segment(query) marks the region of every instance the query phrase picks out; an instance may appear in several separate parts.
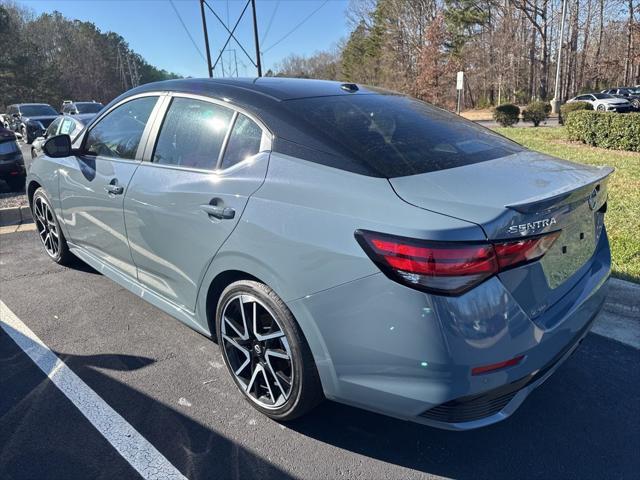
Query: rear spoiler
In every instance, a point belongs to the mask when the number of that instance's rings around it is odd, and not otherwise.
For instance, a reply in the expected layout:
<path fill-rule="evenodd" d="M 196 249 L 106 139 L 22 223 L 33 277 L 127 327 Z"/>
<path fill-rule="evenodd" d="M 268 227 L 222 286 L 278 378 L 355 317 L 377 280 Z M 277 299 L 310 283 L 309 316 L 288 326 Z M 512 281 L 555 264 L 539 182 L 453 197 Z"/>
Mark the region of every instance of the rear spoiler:
<path fill-rule="evenodd" d="M 511 209 L 521 213 L 528 213 L 539 212 L 553 208 L 565 204 L 570 197 L 578 197 L 570 199 L 573 201 L 586 199 L 591 193 L 593 188 L 599 189 L 599 185 L 595 185 L 604 180 L 616 170 L 608 166 L 606 167 L 600 167 L 598 172 L 594 174 L 593 178 L 587 183 L 574 184 L 552 193 L 537 197 L 532 197 L 516 204 L 506 205 L 505 208 Z M 584 189 L 584 195 L 579 194 Z"/>

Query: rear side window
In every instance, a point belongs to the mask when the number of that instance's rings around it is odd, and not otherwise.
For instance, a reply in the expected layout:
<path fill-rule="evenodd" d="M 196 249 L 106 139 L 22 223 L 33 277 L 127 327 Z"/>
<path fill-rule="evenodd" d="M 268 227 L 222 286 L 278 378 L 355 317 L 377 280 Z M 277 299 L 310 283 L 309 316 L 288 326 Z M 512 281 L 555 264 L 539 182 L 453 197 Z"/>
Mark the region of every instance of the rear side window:
<path fill-rule="evenodd" d="M 65 118 L 61 124 L 59 134 L 65 134 L 70 135 L 74 132 L 75 123 L 72 119 L 66 118 Z"/>
<path fill-rule="evenodd" d="M 47 137 L 54 136 L 56 135 L 58 131 L 58 127 L 59 127 L 62 120 L 62 117 L 58 117 L 50 124 L 46 131 L 46 135 Z"/>
<path fill-rule="evenodd" d="M 363 94 L 357 95 L 308 98 L 282 102 L 296 117 L 306 124 L 306 130 L 338 154 L 331 166 L 374 176 L 390 178 L 424 173 L 467 165 L 506 156 L 524 150 L 521 146 L 470 121 L 412 98 L 396 95 Z M 339 162 L 339 156 L 347 157 L 349 161 Z M 328 164 L 325 157 L 318 157 Z"/>
<path fill-rule="evenodd" d="M 254 122 L 243 114 L 238 114 L 232 130 L 227 144 L 222 162 L 222 168 L 228 168 L 259 152 L 262 138 L 262 129 Z"/>
<path fill-rule="evenodd" d="M 110 112 L 97 123 L 88 133 L 84 148 L 84 154 L 105 156 L 113 158 L 128 159 L 135 159 L 137 150 L 148 119 L 156 103 L 158 97 L 153 96 L 135 99 L 125 103 Z"/>
<path fill-rule="evenodd" d="M 177 97 L 173 99 L 162 125 L 154 152 L 152 161 L 159 164 L 182 166 L 182 167 L 215 170 L 222 145 L 228 130 L 233 113 L 230 109 L 208 102 L 193 99 Z"/>

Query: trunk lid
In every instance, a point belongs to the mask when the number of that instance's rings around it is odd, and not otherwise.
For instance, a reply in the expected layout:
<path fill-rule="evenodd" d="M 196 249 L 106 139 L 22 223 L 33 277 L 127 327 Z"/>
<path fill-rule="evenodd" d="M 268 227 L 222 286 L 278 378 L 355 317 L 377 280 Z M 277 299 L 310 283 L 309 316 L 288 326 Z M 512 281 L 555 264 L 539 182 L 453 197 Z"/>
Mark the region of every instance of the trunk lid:
<path fill-rule="evenodd" d="M 614 170 L 608 167 L 599 168 L 565 161 L 539 153 L 526 151 L 505 157 L 461 167 L 410 176 L 389 179 L 393 188 L 402 199 L 415 206 L 475 223 L 483 229 L 489 240 L 509 240 L 561 230 L 561 234 L 552 247 L 540 261 L 500 273 L 500 278 L 533 321 L 564 295 L 586 271 L 601 234 L 607 194 L 607 178 Z"/>

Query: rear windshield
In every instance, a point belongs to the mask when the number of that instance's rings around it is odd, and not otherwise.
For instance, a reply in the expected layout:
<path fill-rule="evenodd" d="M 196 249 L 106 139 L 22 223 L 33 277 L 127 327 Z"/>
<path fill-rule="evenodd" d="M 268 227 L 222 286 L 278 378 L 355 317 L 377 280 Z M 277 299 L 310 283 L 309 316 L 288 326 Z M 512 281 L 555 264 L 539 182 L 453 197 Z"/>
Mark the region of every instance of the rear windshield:
<path fill-rule="evenodd" d="M 98 113 L 103 107 L 104 106 L 100 103 L 89 102 L 87 103 L 79 103 L 81 102 L 75 104 L 78 111 L 78 113 L 82 114 L 87 113 Z"/>
<path fill-rule="evenodd" d="M 396 95 L 360 95 L 306 98 L 283 102 L 295 115 L 307 122 L 308 126 L 324 137 L 322 141 L 346 155 L 360 167 L 360 171 L 369 171 L 371 175 L 390 178 L 424 173 L 463 166 L 506 156 L 524 150 L 521 146 L 470 121 L 412 98 Z M 343 169 L 355 171 L 346 161 Z M 342 167 L 332 162 L 332 166 Z"/>
<path fill-rule="evenodd" d="M 52 107 L 48 105 L 24 105 L 20 107 L 20 111 L 22 115 L 29 116 L 51 116 L 58 115 L 56 111 Z"/>

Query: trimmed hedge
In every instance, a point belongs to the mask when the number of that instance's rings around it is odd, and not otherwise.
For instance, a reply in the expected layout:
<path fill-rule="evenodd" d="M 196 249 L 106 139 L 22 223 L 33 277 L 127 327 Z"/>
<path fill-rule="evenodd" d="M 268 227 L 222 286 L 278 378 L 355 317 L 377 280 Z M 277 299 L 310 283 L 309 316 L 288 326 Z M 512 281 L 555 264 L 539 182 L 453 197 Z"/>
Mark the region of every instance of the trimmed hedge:
<path fill-rule="evenodd" d="M 571 112 L 575 111 L 588 110 L 593 110 L 592 104 L 582 101 L 573 102 L 564 104 L 560 107 L 561 115 L 564 119 Z"/>
<path fill-rule="evenodd" d="M 568 137 L 572 140 L 577 140 L 590 145 L 609 149 L 635 151 L 640 152 L 640 113 L 618 114 L 620 113 L 585 111 L 570 112 L 565 120 Z"/>
<path fill-rule="evenodd" d="M 548 102 L 538 101 L 534 101 L 529 104 L 523 112 L 523 120 L 526 122 L 530 122 L 534 124 L 534 127 L 538 127 L 541 122 L 547 119 L 551 110 L 551 106 Z"/>
<path fill-rule="evenodd" d="M 493 115 L 494 120 L 502 126 L 505 127 L 509 127 L 519 122 L 520 108 L 516 105 L 507 103 L 498 106 L 494 108 Z"/>

